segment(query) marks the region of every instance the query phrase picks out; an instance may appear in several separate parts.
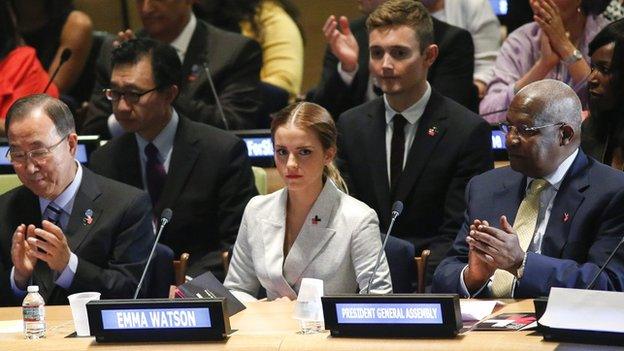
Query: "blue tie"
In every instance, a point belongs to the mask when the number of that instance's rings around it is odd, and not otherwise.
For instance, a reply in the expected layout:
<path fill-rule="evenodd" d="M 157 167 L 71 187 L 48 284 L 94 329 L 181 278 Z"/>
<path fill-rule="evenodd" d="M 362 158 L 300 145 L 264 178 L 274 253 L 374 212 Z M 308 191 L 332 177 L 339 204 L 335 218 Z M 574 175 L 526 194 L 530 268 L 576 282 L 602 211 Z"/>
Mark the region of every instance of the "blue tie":
<path fill-rule="evenodd" d="M 55 203 L 51 202 L 50 202 L 46 209 L 47 214 L 46 219 L 47 220 L 58 226 L 60 226 L 60 221 L 62 213 L 62 211 Z"/>

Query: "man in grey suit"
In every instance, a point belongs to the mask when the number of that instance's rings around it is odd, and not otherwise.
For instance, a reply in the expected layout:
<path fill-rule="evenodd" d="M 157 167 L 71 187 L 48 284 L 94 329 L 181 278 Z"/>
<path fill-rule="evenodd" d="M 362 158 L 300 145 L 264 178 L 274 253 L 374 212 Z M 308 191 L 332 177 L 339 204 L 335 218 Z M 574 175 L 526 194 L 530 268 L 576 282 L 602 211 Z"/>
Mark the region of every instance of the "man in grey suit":
<path fill-rule="evenodd" d="M 165 208 L 173 209 L 173 217 L 162 235 L 161 242 L 171 247 L 177 255 L 186 252 L 190 253 L 189 275 L 194 276 L 210 270 L 223 279 L 223 270 L 219 252 L 228 250 L 235 240 L 244 209 L 249 199 L 257 194 L 249 160 L 244 142 L 228 132 L 190 120 L 171 105 L 178 91 L 181 64 L 173 48 L 167 45 L 144 37 L 125 42 L 112 53 L 113 66 L 111 82 L 106 94 L 111 100 L 115 117 L 127 132 L 111 141 L 91 155 L 90 165 L 95 172 L 130 185 L 149 190 L 156 217 Z M 155 86 L 160 88 L 150 92 Z"/>
<path fill-rule="evenodd" d="M 10 272 L 3 272 L 2 283 L 11 286 L 13 302 L 18 304 L 24 296 L 27 285 L 38 285 L 47 304 L 67 304 L 67 295 L 84 291 L 100 291 L 103 298 L 129 298 L 133 295 L 154 239 L 151 221 L 149 200 L 145 193 L 121 183 L 94 174 L 76 161 L 77 137 L 72 116 L 67 106 L 58 100 L 42 94 L 19 99 L 10 109 L 5 123 L 10 147 L 7 154 L 19 179 L 24 185 L 0 196 L 0 242 L 2 266 L 11 267 Z"/>
<path fill-rule="evenodd" d="M 262 53 L 258 43 L 239 34 L 221 30 L 195 17 L 192 12 L 192 0 L 180 0 L 148 1 L 137 1 L 137 8 L 144 27 L 137 33 L 136 37 L 148 37 L 169 44 L 174 47 L 183 64 L 180 88 L 180 93 L 175 103 L 176 109 L 193 120 L 225 129 L 254 129 L 257 125 L 257 115 L 260 105 L 260 70 L 262 63 Z M 103 93 L 103 89 L 108 88 L 111 75 L 111 52 L 116 43 L 135 37 L 131 30 L 119 33 L 117 40 L 110 38 L 103 44 L 96 66 L 96 81 L 90 101 L 87 117 L 81 130 L 81 134 L 98 134 L 108 137 L 122 134 L 123 130 L 112 115 L 112 106 Z M 224 116 L 217 106 L 212 88 L 202 65 L 207 62 L 217 95 L 223 110 Z"/>

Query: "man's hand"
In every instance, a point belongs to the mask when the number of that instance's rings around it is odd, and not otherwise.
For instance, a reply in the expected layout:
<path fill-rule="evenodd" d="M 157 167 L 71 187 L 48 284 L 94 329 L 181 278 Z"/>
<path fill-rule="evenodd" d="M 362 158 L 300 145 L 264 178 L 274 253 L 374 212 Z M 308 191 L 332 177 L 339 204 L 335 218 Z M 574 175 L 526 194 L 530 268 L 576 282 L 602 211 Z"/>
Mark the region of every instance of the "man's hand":
<path fill-rule="evenodd" d="M 475 220 L 470 227 L 470 234 L 466 239 L 467 243 L 469 244 L 468 267 L 464 272 L 464 281 L 469 292 L 474 292 L 484 285 L 494 273 L 496 269 L 494 266 L 487 261 L 483 259 L 483 254 L 471 243 L 475 241 L 471 236 L 476 232 L 478 227 L 483 225 L 487 226 L 489 225 L 487 221 Z"/>
<path fill-rule="evenodd" d="M 137 38 L 131 29 L 126 29 L 125 31 L 121 31 L 117 33 L 117 37 L 115 41 L 113 41 L 113 47 L 115 48 L 119 46 L 124 42 L 133 39 Z"/>
<path fill-rule="evenodd" d="M 15 269 L 14 273 L 14 277 L 17 287 L 23 290 L 25 289 L 28 281 L 32 275 L 37 259 L 32 253 L 37 250 L 33 248 L 26 239 L 28 232 L 34 232 L 36 226 L 32 225 L 27 226 L 25 224 L 21 224 L 16 229 L 12 237 L 11 258 Z"/>
<path fill-rule="evenodd" d="M 469 244 L 477 249 L 477 255 L 483 260 L 496 268 L 505 270 L 516 276 L 517 269 L 521 266 L 525 253 L 520 246 L 519 239 L 511 225 L 507 220 L 506 216 L 501 216 L 500 221 L 500 229 L 484 224 L 479 225 L 474 233 L 471 232 Z"/>
<path fill-rule="evenodd" d="M 350 30 L 348 19 L 344 16 L 342 16 L 337 20 L 335 16 L 331 14 L 326 21 L 323 27 L 324 35 L 332 53 L 336 56 L 341 63 L 342 69 L 346 72 L 352 73 L 357 68 L 359 51 L 359 47 L 357 42 Z"/>
<path fill-rule="evenodd" d="M 57 272 L 62 272 L 68 264 L 71 253 L 65 236 L 60 228 L 47 220 L 42 221 L 42 228 L 37 228 L 33 230 L 33 234 L 28 236 L 27 240 L 31 247 L 40 248 L 46 252 L 41 252 L 36 250 L 32 250 L 33 256 L 46 262 L 51 269 Z"/>

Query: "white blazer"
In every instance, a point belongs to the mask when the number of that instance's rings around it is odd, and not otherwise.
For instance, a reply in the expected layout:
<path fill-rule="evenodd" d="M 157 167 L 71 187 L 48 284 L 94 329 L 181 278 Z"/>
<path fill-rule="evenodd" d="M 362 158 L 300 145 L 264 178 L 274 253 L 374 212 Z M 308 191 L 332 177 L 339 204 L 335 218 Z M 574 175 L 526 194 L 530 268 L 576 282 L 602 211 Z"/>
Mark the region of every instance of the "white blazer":
<path fill-rule="evenodd" d="M 286 205 L 288 192 L 286 188 L 267 195 L 253 197 L 246 207 L 239 230 L 227 276 L 224 285 L 235 292 L 256 296 L 261 284 L 266 290 L 268 300 L 284 297 L 296 300 L 302 278 L 316 278 L 324 281 L 324 294 L 365 292 L 379 252 L 381 248 L 381 237 L 376 213 L 365 204 L 340 191 L 331 180 L 327 180 L 286 258 L 283 253 L 285 230 Z M 377 294 L 392 293 L 390 273 L 385 254 L 383 254 L 380 266 L 369 292 Z"/>

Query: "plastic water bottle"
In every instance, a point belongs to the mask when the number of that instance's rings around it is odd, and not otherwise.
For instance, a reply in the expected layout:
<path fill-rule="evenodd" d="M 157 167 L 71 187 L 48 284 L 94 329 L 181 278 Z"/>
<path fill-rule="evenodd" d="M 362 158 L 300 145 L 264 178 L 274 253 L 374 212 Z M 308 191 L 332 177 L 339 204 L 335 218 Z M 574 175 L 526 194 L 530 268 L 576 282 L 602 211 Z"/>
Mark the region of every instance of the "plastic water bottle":
<path fill-rule="evenodd" d="M 31 286 L 28 286 L 27 291 L 28 293 L 25 297 L 22 304 L 23 311 L 24 333 L 26 339 L 38 339 L 45 336 L 45 302 L 43 298 L 39 293 L 39 287 L 35 285 Z"/>

